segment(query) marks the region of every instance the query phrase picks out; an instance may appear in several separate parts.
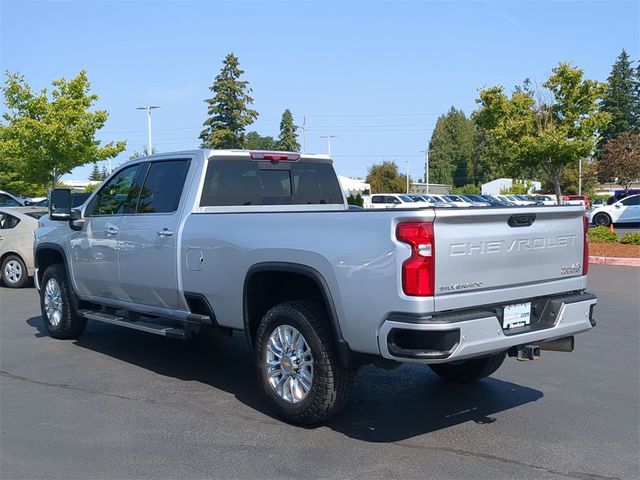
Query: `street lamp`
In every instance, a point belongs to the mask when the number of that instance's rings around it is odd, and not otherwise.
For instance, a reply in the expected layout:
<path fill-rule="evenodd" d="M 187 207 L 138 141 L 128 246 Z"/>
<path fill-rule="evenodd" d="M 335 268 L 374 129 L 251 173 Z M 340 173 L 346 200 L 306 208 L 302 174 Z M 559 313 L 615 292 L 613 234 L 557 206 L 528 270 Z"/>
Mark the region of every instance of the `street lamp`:
<path fill-rule="evenodd" d="M 136 107 L 137 110 L 147 110 L 148 116 L 148 140 L 147 155 L 151 155 L 153 153 L 152 146 L 152 132 L 151 128 L 152 123 L 151 118 L 151 110 L 160 108 L 160 106 L 153 105 L 144 106 Z"/>
<path fill-rule="evenodd" d="M 338 137 L 335 135 L 324 135 L 319 137 L 327 140 L 328 150 L 328 156 L 331 157 L 331 139 Z"/>
<path fill-rule="evenodd" d="M 420 152 L 425 154 L 425 161 L 426 165 L 425 176 L 426 189 L 426 193 L 429 194 L 429 154 L 430 150 L 428 149 L 423 150 L 425 151 L 421 150 Z"/>

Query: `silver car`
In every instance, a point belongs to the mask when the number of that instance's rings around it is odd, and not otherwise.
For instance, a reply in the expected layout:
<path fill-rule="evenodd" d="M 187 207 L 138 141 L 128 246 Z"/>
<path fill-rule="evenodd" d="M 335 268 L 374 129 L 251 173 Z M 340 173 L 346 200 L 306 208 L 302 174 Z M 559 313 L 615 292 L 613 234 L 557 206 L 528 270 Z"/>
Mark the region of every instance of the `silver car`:
<path fill-rule="evenodd" d="M 0 208 L 0 277 L 4 286 L 11 288 L 18 288 L 25 285 L 34 272 L 33 247 L 34 232 L 38 227 L 38 218 L 48 212 L 30 207 L 10 207 L 8 208 Z"/>

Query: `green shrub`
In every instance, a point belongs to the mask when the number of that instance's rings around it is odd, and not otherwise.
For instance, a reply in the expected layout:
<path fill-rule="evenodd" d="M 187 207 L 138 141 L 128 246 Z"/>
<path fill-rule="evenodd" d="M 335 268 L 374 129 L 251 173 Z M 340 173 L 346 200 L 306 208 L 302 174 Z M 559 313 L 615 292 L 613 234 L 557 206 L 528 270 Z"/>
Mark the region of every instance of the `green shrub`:
<path fill-rule="evenodd" d="M 465 185 L 460 187 L 456 187 L 453 189 L 453 193 L 458 194 L 481 194 L 481 187 L 473 184 L 467 184 Z"/>
<path fill-rule="evenodd" d="M 618 237 L 615 233 L 610 231 L 608 227 L 600 226 L 589 230 L 588 234 L 588 238 L 590 242 L 597 243 L 616 243 L 619 241 Z"/>
<path fill-rule="evenodd" d="M 620 239 L 620 243 L 626 244 L 639 245 L 640 245 L 640 232 L 634 232 L 632 233 L 627 233 L 623 235 Z"/>

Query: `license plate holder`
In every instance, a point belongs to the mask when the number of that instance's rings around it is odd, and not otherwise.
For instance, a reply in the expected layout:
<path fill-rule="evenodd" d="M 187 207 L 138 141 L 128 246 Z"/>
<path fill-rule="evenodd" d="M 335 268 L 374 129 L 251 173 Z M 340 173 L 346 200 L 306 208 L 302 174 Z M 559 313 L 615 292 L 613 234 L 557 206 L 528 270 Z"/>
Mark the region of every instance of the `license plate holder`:
<path fill-rule="evenodd" d="M 503 308 L 503 330 L 509 330 L 530 325 L 531 321 L 531 302 L 527 302 L 512 305 L 508 305 Z"/>

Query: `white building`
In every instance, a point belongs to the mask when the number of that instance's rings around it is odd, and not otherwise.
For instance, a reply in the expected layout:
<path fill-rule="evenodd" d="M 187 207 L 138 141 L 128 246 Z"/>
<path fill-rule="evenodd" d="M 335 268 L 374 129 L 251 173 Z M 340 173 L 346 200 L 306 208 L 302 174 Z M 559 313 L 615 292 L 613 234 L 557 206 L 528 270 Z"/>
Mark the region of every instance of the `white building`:
<path fill-rule="evenodd" d="M 427 189 L 427 184 L 422 182 L 413 182 L 411 184 L 410 193 L 415 194 L 450 194 L 452 190 L 452 185 L 442 184 L 436 184 L 430 183 Z"/>
<path fill-rule="evenodd" d="M 482 194 L 499 194 L 503 191 L 512 187 L 514 183 L 514 180 L 509 178 L 500 178 L 487 183 L 482 185 Z M 524 183 L 528 182 L 532 185 L 527 193 L 531 194 L 532 192 L 537 191 L 541 189 L 541 183 L 537 181 L 527 181 L 515 180 L 516 183 Z"/>
<path fill-rule="evenodd" d="M 81 180 L 62 180 L 62 183 L 68 187 L 75 192 L 83 192 L 88 185 L 94 185 L 102 183 L 101 181 Z"/>
<path fill-rule="evenodd" d="M 359 193 L 361 196 L 370 194 L 371 190 L 370 184 L 365 182 L 364 179 L 360 178 L 345 177 L 339 175 L 338 177 L 341 188 L 345 195 L 346 196 L 353 195 L 355 196 Z"/>

